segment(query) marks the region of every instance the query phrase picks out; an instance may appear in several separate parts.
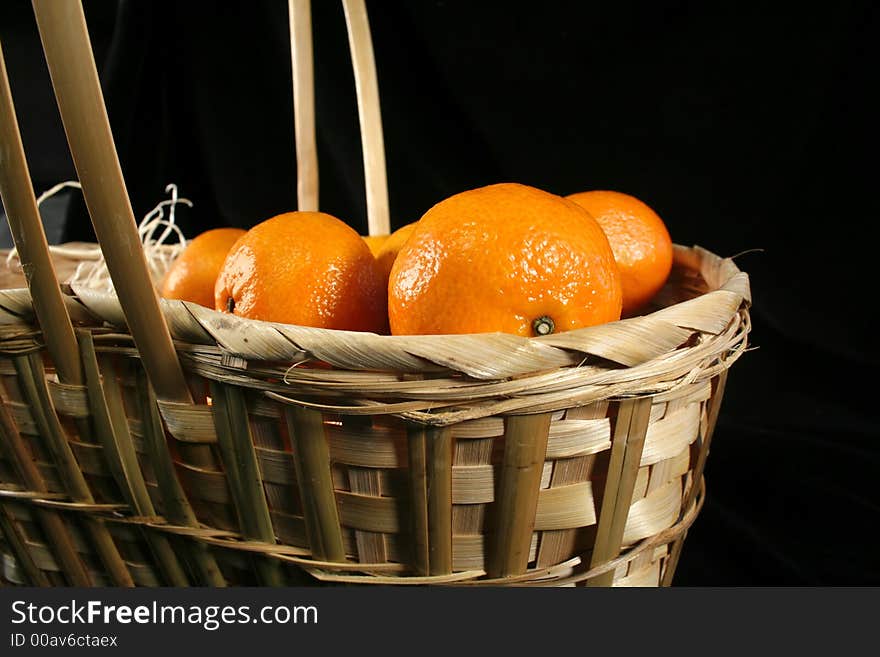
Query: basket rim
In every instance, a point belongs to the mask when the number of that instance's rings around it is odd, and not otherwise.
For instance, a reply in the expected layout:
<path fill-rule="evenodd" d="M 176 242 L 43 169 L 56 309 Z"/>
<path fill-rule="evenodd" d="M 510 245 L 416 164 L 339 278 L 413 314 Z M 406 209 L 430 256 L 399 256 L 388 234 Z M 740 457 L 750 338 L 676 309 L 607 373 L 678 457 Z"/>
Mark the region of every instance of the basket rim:
<path fill-rule="evenodd" d="M 217 347 L 227 363 L 245 368 L 248 361 L 297 363 L 318 360 L 346 370 L 417 372 L 457 371 L 476 379 L 488 380 L 525 375 L 582 364 L 590 358 L 626 367 L 642 364 L 680 348 L 695 334 L 720 336 L 740 313 L 747 313 L 751 303 L 749 277 L 731 259 L 721 257 L 699 246 L 686 247 L 674 244 L 674 266 L 700 274 L 709 289 L 689 299 L 668 305 L 647 314 L 546 336 L 524 337 L 500 333 L 401 336 L 309 327 L 242 318 L 184 301 L 160 299 L 160 307 L 178 347 Z M 106 323 L 125 330 L 126 322 L 117 295 L 73 285 L 66 290 L 65 302 L 75 323 Z M 30 293 L 26 288 L 0 291 L 0 312 L 6 323 L 26 321 L 32 313 Z"/>

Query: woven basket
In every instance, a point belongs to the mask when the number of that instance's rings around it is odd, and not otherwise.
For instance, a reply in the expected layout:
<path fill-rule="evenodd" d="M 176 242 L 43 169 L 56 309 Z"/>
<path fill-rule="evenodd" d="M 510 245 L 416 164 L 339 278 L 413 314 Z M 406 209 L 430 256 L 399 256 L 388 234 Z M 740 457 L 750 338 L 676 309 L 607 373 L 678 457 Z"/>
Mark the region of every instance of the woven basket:
<path fill-rule="evenodd" d="M 33 240 L 20 240 L 30 286 L 0 291 L 0 543 L 7 581 L 37 585 L 281 585 L 319 583 L 395 584 L 656 586 L 670 584 L 687 530 L 697 516 L 705 494 L 703 472 L 729 369 L 747 346 L 750 296 L 748 278 L 734 263 L 700 248 L 675 247 L 674 271 L 649 314 L 586 329 L 530 339 L 507 335 L 385 336 L 249 321 L 182 301 L 157 301 L 154 289 L 134 303 L 124 276 L 113 275 L 119 295 L 55 284 L 47 249 L 35 256 Z M 99 225 L 94 188 L 80 170 L 83 187 L 112 275 L 120 246 Z M 11 221 L 29 213 L 27 200 L 14 204 L 15 187 L 4 179 L 4 200 Z M 172 355 L 157 362 L 149 331 L 173 338 Z M 52 3 L 36 1 L 41 30 L 47 42 Z M 186 395 L 169 395 L 162 380 L 182 372 Z M 47 56 L 66 121 L 58 80 L 47 47 Z M 74 328 L 66 344 L 60 324 Z M 67 264 L 55 259 L 60 281 Z M 40 288 L 40 274 L 54 282 Z M 46 307 L 57 302 L 52 322 Z"/>

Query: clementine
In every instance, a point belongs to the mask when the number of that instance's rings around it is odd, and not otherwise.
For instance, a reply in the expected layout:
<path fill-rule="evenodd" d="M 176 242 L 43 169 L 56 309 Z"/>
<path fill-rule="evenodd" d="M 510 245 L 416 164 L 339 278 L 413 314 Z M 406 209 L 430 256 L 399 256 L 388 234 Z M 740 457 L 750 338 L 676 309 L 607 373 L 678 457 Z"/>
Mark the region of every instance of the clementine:
<path fill-rule="evenodd" d="M 376 256 L 386 281 L 388 280 L 394 262 L 402 248 L 412 233 L 416 225 L 414 222 L 403 226 L 392 233 L 382 246 Z"/>
<path fill-rule="evenodd" d="M 388 239 L 391 235 L 370 235 L 368 236 L 362 236 L 362 238 L 370 249 L 374 256 L 377 256 L 382 246 Z"/>
<path fill-rule="evenodd" d="M 194 238 L 170 267 L 163 280 L 160 293 L 163 298 L 190 301 L 210 308 L 214 308 L 214 284 L 228 252 L 233 245 L 247 231 L 237 228 L 219 228 L 206 231 Z"/>
<path fill-rule="evenodd" d="M 215 290 L 215 309 L 249 318 L 323 328 L 383 332 L 387 325 L 386 294 L 378 264 L 366 244 L 356 231 L 337 218 L 321 212 L 290 212 L 273 217 L 251 228 L 229 253 L 217 279 Z"/>
<path fill-rule="evenodd" d="M 430 334 L 504 332 L 525 336 L 544 335 L 616 320 L 620 317 L 622 299 L 620 277 L 608 240 L 595 220 L 576 203 L 526 185 L 503 183 L 463 192 L 438 203 L 423 216 L 394 262 L 389 282 L 389 315 L 392 334 Z"/>
<path fill-rule="evenodd" d="M 630 316 L 642 309 L 666 282 L 671 270 L 673 258 L 672 240 L 665 224 L 653 209 L 640 200 L 630 195 L 614 191 L 597 190 L 574 194 L 567 197 L 587 210 L 597 221 L 607 236 L 620 270 L 623 290 L 623 316 Z"/>

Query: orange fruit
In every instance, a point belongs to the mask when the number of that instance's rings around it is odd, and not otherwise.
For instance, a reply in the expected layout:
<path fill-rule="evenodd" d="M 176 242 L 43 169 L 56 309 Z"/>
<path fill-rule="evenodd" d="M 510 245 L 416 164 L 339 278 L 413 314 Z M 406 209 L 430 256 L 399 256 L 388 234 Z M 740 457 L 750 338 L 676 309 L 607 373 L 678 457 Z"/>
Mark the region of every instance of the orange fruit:
<path fill-rule="evenodd" d="M 214 296 L 216 309 L 249 318 L 305 326 L 362 331 L 383 332 L 387 326 L 386 291 L 378 264 L 366 244 L 356 231 L 337 218 L 321 212 L 291 212 L 272 217 L 251 228 L 230 251 L 217 279 Z"/>
<path fill-rule="evenodd" d="M 233 245 L 247 231 L 236 228 L 219 228 L 206 231 L 194 238 L 170 267 L 163 280 L 160 295 L 165 298 L 190 301 L 210 308 L 214 308 L 214 287 L 216 279 L 228 252 Z"/>
<path fill-rule="evenodd" d="M 376 256 L 386 281 L 388 280 L 394 262 L 402 248 L 412 233 L 416 225 L 414 222 L 403 226 L 392 233 L 382 246 Z"/>
<path fill-rule="evenodd" d="M 389 283 L 389 315 L 392 334 L 436 334 L 502 332 L 530 336 L 565 331 L 619 319 L 622 303 L 620 278 L 608 240 L 595 220 L 578 205 L 559 196 L 520 184 L 504 183 L 463 192 L 438 203 L 424 215 L 394 262 Z"/>
<path fill-rule="evenodd" d="M 382 246 L 391 235 L 381 235 L 375 236 L 369 235 L 371 236 L 362 236 L 362 238 L 370 249 L 374 256 L 377 256 Z"/>
<path fill-rule="evenodd" d="M 665 224 L 652 208 L 633 196 L 614 191 L 587 191 L 566 197 L 585 208 L 597 221 L 607 236 L 620 271 L 623 290 L 623 316 L 631 316 L 644 307 L 656 294 L 665 283 L 671 271 L 673 256 L 672 240 Z"/>

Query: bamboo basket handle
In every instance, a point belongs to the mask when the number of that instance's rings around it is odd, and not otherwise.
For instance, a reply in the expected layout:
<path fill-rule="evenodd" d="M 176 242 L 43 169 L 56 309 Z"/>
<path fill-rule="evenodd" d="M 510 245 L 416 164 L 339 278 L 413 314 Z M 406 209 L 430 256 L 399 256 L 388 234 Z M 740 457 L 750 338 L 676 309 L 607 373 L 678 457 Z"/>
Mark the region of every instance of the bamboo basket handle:
<path fill-rule="evenodd" d="M 368 18 L 364 0 L 342 0 L 347 26 L 355 81 L 364 165 L 368 227 L 370 235 L 384 235 L 390 233 L 390 220 L 384 143 L 376 67 Z"/>
<path fill-rule="evenodd" d="M 3 166 L 0 166 L 0 192 L 13 238 L 31 295 L 35 314 L 44 336 L 47 348 L 56 367 L 61 383 L 81 385 L 83 381 L 78 348 L 71 321 L 64 304 L 36 201 L 19 128 L 2 49 L 0 45 L 0 144 Z"/>
<path fill-rule="evenodd" d="M 149 378 L 159 399 L 191 403 L 191 397 L 151 280 L 113 140 L 82 7 L 81 1 L 32 0 L 45 56 L 74 163 L 82 186 L 83 195 L 121 305 Z"/>
<path fill-rule="evenodd" d="M 297 208 L 301 211 L 317 211 L 319 207 L 319 183 L 315 126 L 315 112 L 311 10 L 310 0 L 288 0 L 288 8 L 290 31 L 293 95 L 296 159 L 297 163 Z"/>

